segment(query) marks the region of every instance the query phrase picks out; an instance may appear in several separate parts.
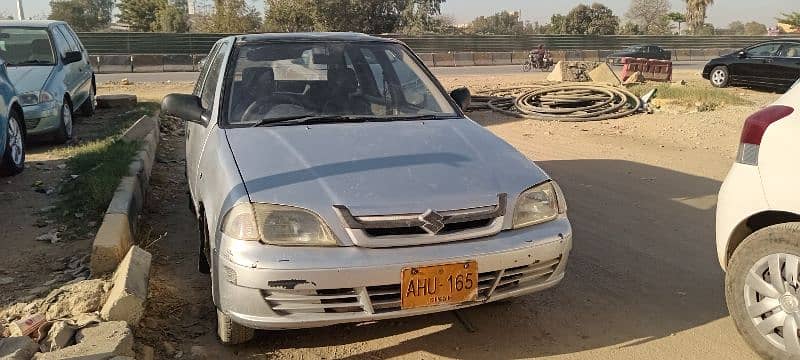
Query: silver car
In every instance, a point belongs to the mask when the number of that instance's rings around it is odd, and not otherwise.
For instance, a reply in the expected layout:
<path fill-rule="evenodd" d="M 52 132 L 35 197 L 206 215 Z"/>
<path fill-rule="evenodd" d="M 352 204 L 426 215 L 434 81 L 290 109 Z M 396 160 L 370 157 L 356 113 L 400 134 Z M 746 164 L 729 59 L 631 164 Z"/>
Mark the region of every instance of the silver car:
<path fill-rule="evenodd" d="M 170 94 L 162 101 L 163 114 L 187 120 L 186 156 L 188 182 L 201 233 L 197 246 L 200 270 L 211 273 L 213 300 L 218 309 L 219 337 L 224 344 L 249 341 L 255 329 L 292 329 L 377 320 L 446 311 L 526 294 L 552 287 L 563 279 L 573 236 L 563 195 L 557 184 L 536 165 L 499 138 L 465 116 L 461 109 L 470 97 L 465 88 L 448 95 L 412 51 L 398 41 L 350 33 L 240 35 L 222 39 L 213 47 L 192 95 Z"/>
<path fill-rule="evenodd" d="M 19 100 L 23 107 L 28 136 L 50 136 L 58 143 L 66 142 L 73 137 L 73 113 L 79 111 L 86 115 L 92 115 L 95 109 L 95 95 L 96 91 L 94 73 L 86 50 L 76 35 L 66 23 L 58 21 L 0 21 L 0 57 L 6 58 L 9 77 L 19 92 Z"/>

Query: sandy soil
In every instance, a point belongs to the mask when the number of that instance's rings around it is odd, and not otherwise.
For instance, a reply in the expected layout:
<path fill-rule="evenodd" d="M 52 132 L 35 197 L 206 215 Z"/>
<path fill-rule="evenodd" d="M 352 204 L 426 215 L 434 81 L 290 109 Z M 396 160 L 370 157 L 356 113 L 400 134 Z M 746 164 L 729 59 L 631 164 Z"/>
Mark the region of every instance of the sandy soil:
<path fill-rule="evenodd" d="M 475 112 L 468 115 L 539 163 L 565 189 L 575 233 L 575 245 L 565 281 L 555 289 L 503 302 L 462 310 L 461 314 L 476 328 L 472 333 L 451 312 L 368 324 L 279 332 L 258 332 L 255 340 L 245 346 L 223 347 L 215 340 L 215 313 L 210 299 L 208 278 L 195 272 L 196 224 L 186 205 L 183 138 L 180 124 L 167 122 L 142 226 L 150 235 L 155 256 L 147 321 L 135 330 L 139 343 L 154 347 L 161 357 L 175 357 L 178 352 L 199 358 L 358 359 L 406 358 L 411 359 L 452 358 L 481 359 L 491 358 L 618 359 L 666 358 L 671 359 L 744 359 L 755 358 L 736 331 L 724 305 L 723 274 L 718 265 L 714 247 L 714 212 L 717 192 L 734 155 L 744 116 L 776 99 L 778 95 L 734 88 L 754 104 L 699 113 L 680 109 L 664 109 L 654 114 L 596 123 L 549 123 L 515 119 L 488 112 Z M 509 76 L 441 78 L 447 87 L 465 84 L 472 88 L 508 86 L 542 79 L 541 73 Z M 180 90 L 190 91 L 190 84 L 170 84 L 136 87 L 141 96 Z M 679 74 L 675 77 L 698 81 L 694 74 Z"/>

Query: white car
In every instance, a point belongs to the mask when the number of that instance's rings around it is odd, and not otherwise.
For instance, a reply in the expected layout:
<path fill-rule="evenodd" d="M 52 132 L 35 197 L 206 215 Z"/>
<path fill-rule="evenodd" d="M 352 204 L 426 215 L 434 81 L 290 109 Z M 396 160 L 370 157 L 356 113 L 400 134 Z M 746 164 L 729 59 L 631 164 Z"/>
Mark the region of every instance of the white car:
<path fill-rule="evenodd" d="M 728 307 L 740 333 L 757 353 L 771 359 L 800 358 L 800 285 L 798 271 L 800 263 L 800 163 L 796 157 L 800 152 L 800 85 L 796 85 L 773 104 L 753 114 L 746 120 L 736 161 L 723 184 L 719 194 L 716 223 L 716 238 L 719 261 L 726 273 L 726 296 Z"/>

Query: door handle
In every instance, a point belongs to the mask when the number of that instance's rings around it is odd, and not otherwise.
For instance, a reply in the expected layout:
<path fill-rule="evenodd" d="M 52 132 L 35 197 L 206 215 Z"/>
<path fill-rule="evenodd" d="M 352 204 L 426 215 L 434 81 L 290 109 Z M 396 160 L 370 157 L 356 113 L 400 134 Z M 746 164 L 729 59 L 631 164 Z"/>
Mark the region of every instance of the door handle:
<path fill-rule="evenodd" d="M 764 63 L 773 63 L 774 61 L 774 59 L 764 59 Z"/>

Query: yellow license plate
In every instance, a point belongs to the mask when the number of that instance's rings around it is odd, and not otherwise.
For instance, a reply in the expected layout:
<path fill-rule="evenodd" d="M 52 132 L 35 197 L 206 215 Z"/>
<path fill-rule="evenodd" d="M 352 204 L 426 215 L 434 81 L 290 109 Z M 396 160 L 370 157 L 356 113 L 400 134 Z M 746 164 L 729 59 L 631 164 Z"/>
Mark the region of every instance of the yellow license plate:
<path fill-rule="evenodd" d="M 401 309 L 409 309 L 439 305 L 463 303 L 462 302 L 476 301 L 478 292 L 478 268 L 476 260 L 458 263 L 437 265 L 420 267 L 404 268 L 401 275 Z"/>

